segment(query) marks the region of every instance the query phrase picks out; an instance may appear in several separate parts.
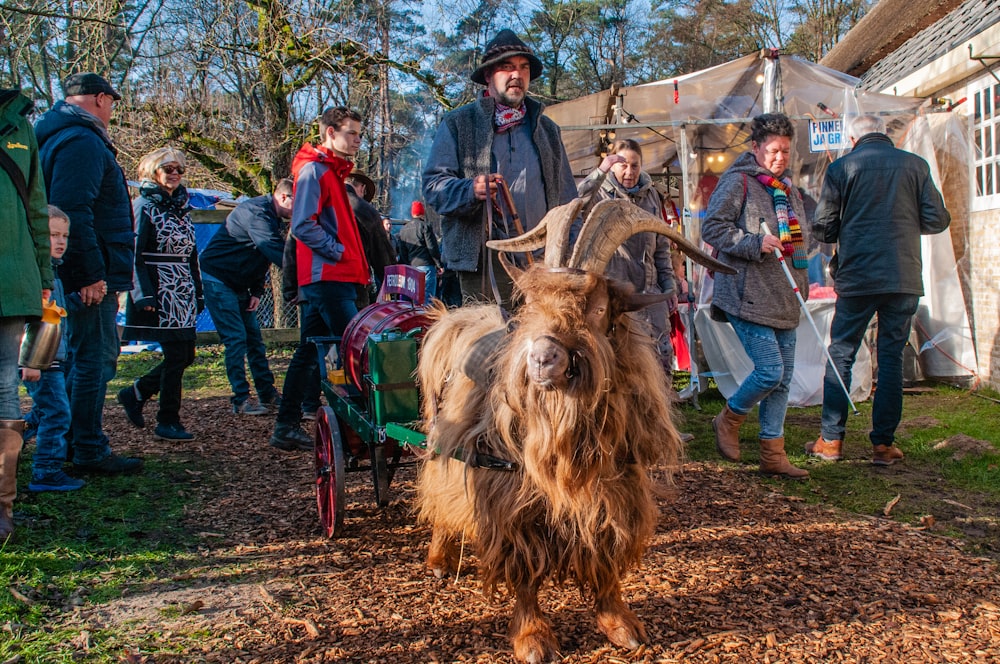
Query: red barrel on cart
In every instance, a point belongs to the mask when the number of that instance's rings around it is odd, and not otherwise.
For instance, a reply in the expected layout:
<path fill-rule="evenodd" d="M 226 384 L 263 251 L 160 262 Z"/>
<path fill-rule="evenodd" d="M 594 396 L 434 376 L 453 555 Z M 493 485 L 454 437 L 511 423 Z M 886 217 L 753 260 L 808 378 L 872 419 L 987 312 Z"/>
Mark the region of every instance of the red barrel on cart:
<path fill-rule="evenodd" d="M 349 380 L 354 386 L 364 391 L 364 376 L 369 373 L 369 362 L 368 339 L 370 335 L 377 335 L 393 329 L 406 333 L 418 328 L 426 330 L 430 322 L 423 307 L 406 301 L 375 302 L 358 313 L 349 324 L 342 338 L 342 365 L 345 369 Z"/>

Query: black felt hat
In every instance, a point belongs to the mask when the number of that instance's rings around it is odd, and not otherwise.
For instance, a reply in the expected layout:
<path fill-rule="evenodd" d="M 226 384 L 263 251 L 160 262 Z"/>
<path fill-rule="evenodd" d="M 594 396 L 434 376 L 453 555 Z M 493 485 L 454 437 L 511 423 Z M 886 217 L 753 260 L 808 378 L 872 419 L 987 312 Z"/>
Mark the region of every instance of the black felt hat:
<path fill-rule="evenodd" d="M 536 79 L 541 76 L 543 69 L 543 64 L 528 46 L 510 29 L 503 29 L 486 46 L 480 66 L 469 76 L 473 82 L 483 85 L 487 85 L 486 72 L 492 67 L 514 56 L 522 56 L 528 58 L 530 65 L 530 74 L 532 79 Z"/>
<path fill-rule="evenodd" d="M 110 95 L 113 99 L 118 100 L 122 99 L 121 95 L 114 89 L 106 79 L 96 73 L 88 72 L 71 74 L 64 80 L 62 85 L 64 93 L 66 97 L 75 96 L 94 95 L 102 93 Z"/>
<path fill-rule="evenodd" d="M 364 192 L 363 199 L 370 203 L 374 198 L 376 191 L 376 186 L 373 180 L 362 171 L 353 170 L 347 177 L 348 180 L 354 179 L 363 184 L 364 188 Z"/>

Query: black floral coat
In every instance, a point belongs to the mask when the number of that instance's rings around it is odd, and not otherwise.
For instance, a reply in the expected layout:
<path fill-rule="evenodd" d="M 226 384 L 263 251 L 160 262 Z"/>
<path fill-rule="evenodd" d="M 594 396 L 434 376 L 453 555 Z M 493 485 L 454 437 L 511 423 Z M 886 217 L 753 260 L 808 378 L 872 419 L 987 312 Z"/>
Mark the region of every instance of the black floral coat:
<path fill-rule="evenodd" d="M 125 338 L 131 340 L 158 341 L 194 341 L 196 332 L 196 319 L 204 304 L 195 235 L 186 189 L 181 185 L 171 194 L 154 182 L 144 181 L 140 188 L 140 196 L 133 203 L 137 226 L 134 288 L 127 296 Z M 153 306 L 152 312 L 144 309 Z"/>

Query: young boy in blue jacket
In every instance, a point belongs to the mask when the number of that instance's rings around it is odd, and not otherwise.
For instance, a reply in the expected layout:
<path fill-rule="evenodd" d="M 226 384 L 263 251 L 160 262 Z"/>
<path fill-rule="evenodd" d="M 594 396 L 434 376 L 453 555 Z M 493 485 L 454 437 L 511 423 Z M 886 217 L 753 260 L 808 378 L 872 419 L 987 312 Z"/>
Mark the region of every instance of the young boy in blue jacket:
<path fill-rule="evenodd" d="M 33 401 L 32 409 L 25 417 L 27 426 L 26 433 L 35 432 L 36 446 L 32 464 L 32 478 L 27 488 L 33 492 L 58 491 L 72 491 L 85 486 L 85 481 L 66 475 L 62 468 L 67 452 L 67 435 L 71 419 L 64 372 L 60 363 L 66 360 L 66 341 L 64 333 L 55 360 L 49 369 L 41 370 L 24 367 L 20 370 L 25 386 Z M 70 222 L 67 214 L 54 205 L 48 205 L 52 264 L 55 276 L 52 294 L 56 304 L 66 307 L 67 303 L 62 284 L 56 271 L 68 244 Z M 77 306 L 83 306 L 76 296 Z M 73 306 L 73 296 L 67 304 Z"/>

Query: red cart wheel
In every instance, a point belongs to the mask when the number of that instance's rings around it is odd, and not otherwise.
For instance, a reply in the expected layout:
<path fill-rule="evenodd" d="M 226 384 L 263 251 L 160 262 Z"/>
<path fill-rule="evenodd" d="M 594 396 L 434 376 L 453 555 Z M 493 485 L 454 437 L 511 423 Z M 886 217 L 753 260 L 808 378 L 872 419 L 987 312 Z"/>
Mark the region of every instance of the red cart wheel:
<path fill-rule="evenodd" d="M 332 408 L 327 406 L 319 409 L 317 414 L 314 453 L 316 477 L 317 504 L 321 526 L 327 537 L 334 537 L 339 535 L 343 525 L 345 514 L 345 464 L 340 424 Z"/>

